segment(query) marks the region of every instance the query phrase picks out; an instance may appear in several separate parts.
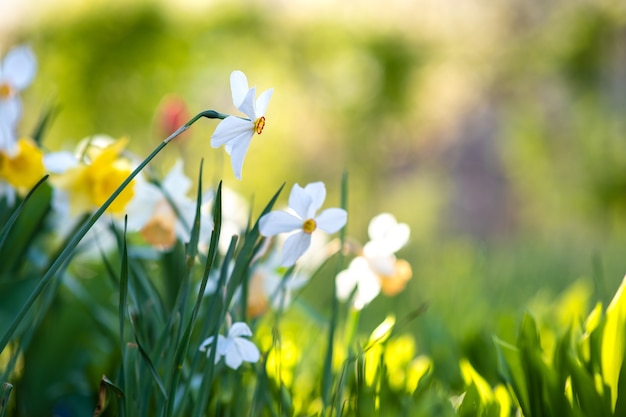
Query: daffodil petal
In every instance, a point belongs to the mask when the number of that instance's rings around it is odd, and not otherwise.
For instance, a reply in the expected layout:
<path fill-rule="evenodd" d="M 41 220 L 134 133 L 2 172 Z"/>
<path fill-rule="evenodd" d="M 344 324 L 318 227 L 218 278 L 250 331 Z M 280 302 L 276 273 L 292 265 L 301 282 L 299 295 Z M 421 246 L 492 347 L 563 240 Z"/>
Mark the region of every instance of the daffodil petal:
<path fill-rule="evenodd" d="M 338 299 L 343 301 L 347 300 L 356 286 L 358 281 L 358 275 L 352 269 L 348 268 L 348 269 L 341 271 L 336 277 L 335 282 L 337 293 Z"/>
<path fill-rule="evenodd" d="M 37 68 L 37 64 L 35 56 L 31 49 L 26 46 L 20 46 L 9 51 L 2 62 L 2 67 L 0 73 L 3 81 L 6 81 L 18 90 L 21 90 L 28 86 L 32 81 L 36 73 Z"/>
<path fill-rule="evenodd" d="M 311 198 L 311 203 L 309 206 L 308 213 L 306 214 L 306 218 L 312 218 L 322 205 L 326 197 L 326 190 L 325 186 L 323 182 L 316 182 L 307 184 L 304 189 Z"/>
<path fill-rule="evenodd" d="M 44 165 L 47 171 L 51 173 L 58 174 L 65 172 L 69 168 L 75 167 L 80 164 L 72 152 L 64 151 L 58 151 L 60 152 L 55 152 L 44 155 Z"/>
<path fill-rule="evenodd" d="M 203 341 L 199 347 L 199 350 L 202 351 L 206 351 L 208 346 L 212 344 L 213 340 L 213 336 L 210 336 Z"/>
<path fill-rule="evenodd" d="M 229 116 L 220 122 L 216 128 L 211 138 L 211 145 L 213 148 L 217 148 L 226 143 L 239 140 L 246 135 L 252 136 L 254 125 L 251 121 L 232 116 Z"/>
<path fill-rule="evenodd" d="M 310 194 L 306 190 L 296 183 L 292 188 L 289 198 L 289 207 L 303 220 L 314 217 L 309 215 L 310 207 L 312 203 L 312 198 Z"/>
<path fill-rule="evenodd" d="M 347 213 L 344 209 L 336 208 L 331 208 L 323 211 L 320 215 L 315 218 L 317 225 L 317 227 L 327 233 L 334 233 L 344 227 L 347 221 Z"/>
<path fill-rule="evenodd" d="M 309 248 L 311 241 L 311 235 L 303 232 L 297 232 L 286 239 L 283 248 L 283 257 L 281 265 L 285 267 L 289 267 L 295 264 L 295 263 L 304 253 Z"/>
<path fill-rule="evenodd" d="M 256 104 L 256 118 L 261 117 L 265 115 L 269 102 L 274 90 L 275 89 L 271 88 L 262 93 L 257 99 Z"/>
<path fill-rule="evenodd" d="M 382 213 L 372 219 L 368 227 L 368 233 L 371 239 L 372 247 L 376 247 L 386 254 L 394 253 L 404 246 L 408 241 L 410 234 L 410 229 L 408 225 L 404 223 L 398 223 L 393 215 L 386 213 Z"/>
<path fill-rule="evenodd" d="M 261 235 L 268 237 L 281 233 L 290 232 L 302 228 L 302 220 L 285 211 L 273 211 L 266 214 L 259 219 L 259 230 Z"/>
<path fill-rule="evenodd" d="M 251 119 L 252 123 L 257 119 L 254 103 L 255 98 L 256 94 L 256 90 L 254 86 L 245 95 L 244 99 L 241 103 L 237 108 Z"/>
<path fill-rule="evenodd" d="M 231 327 L 229 330 L 228 335 L 229 338 L 233 338 L 243 336 L 249 336 L 253 335 L 249 327 L 246 323 L 242 322 L 235 322 Z"/>
<path fill-rule="evenodd" d="M 233 348 L 233 349 L 228 350 L 225 355 L 225 362 L 227 366 L 234 370 L 238 369 L 241 365 L 243 361 L 243 359 L 240 354 L 238 350 Z"/>
<path fill-rule="evenodd" d="M 244 73 L 240 71 L 233 71 L 231 74 L 230 79 L 233 104 L 238 108 L 244 100 L 249 89 L 247 79 Z"/>
<path fill-rule="evenodd" d="M 164 189 L 174 201 L 178 201 L 184 199 L 192 186 L 192 181 L 184 174 L 184 164 L 182 159 L 178 159 L 163 180 L 161 185 Z"/>
<path fill-rule="evenodd" d="M 235 176 L 240 181 L 242 177 L 242 172 L 243 164 L 250 142 L 252 138 L 252 135 L 244 135 L 242 134 L 239 140 L 232 143 L 230 152 L 232 168 Z"/>
<path fill-rule="evenodd" d="M 12 155 L 17 151 L 17 136 L 16 127 L 21 114 L 21 102 L 19 97 L 13 97 L 7 100 L 0 100 L 0 150 Z"/>
<path fill-rule="evenodd" d="M 248 340 L 241 338 L 235 338 L 234 343 L 240 356 L 244 361 L 249 362 L 257 362 L 260 358 L 260 353 L 258 349 L 254 343 Z"/>

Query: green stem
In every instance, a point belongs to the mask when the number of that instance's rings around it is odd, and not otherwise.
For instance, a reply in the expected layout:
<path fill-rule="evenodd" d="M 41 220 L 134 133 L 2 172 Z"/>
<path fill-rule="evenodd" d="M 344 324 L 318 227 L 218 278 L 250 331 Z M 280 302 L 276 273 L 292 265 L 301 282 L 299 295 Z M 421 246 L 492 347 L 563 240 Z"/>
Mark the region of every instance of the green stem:
<path fill-rule="evenodd" d="M 225 119 L 228 115 L 217 112 L 213 110 L 208 110 L 199 113 L 173 133 L 157 146 L 121 184 L 106 201 L 103 205 L 96 210 L 86 221 L 64 248 L 40 280 L 37 285 L 16 315 L 8 329 L 0 341 L 0 352 L 2 352 L 10 340 L 13 334 L 32 306 L 44 289 L 54 277 L 57 271 L 63 266 L 82 239 L 96 222 L 104 213 L 117 197 L 130 183 L 152 160 L 167 144 L 186 130 L 201 117 L 206 117 L 212 119 Z"/>

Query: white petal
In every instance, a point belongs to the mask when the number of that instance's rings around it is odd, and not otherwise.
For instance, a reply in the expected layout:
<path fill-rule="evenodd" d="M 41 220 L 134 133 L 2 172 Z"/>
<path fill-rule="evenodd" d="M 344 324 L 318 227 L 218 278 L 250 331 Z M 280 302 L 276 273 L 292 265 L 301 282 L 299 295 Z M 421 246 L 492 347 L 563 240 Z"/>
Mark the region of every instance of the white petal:
<path fill-rule="evenodd" d="M 312 199 L 310 194 L 305 191 L 305 189 L 300 186 L 296 183 L 292 188 L 289 198 L 289 206 L 302 220 L 306 220 L 313 217 L 308 215 L 310 207 L 312 203 Z"/>
<path fill-rule="evenodd" d="M 18 90 L 21 90 L 28 86 L 32 81 L 36 73 L 37 68 L 37 64 L 35 56 L 31 49 L 26 46 L 20 46 L 9 51 L 2 62 L 2 67 L 0 70 L 2 81 L 6 81 Z"/>
<path fill-rule="evenodd" d="M 380 292 L 381 288 L 379 278 L 369 267 L 368 261 L 362 257 L 356 257 L 351 264 L 351 268 L 357 271 L 359 277 L 354 302 L 355 307 L 360 308 L 370 303 Z"/>
<path fill-rule="evenodd" d="M 186 196 L 192 185 L 192 181 L 184 174 L 184 164 L 182 159 L 178 159 L 175 164 L 170 170 L 163 180 L 162 185 L 163 189 L 167 192 L 172 199 L 179 200 Z"/>
<path fill-rule="evenodd" d="M 285 211 L 273 211 L 263 216 L 259 221 L 259 230 L 262 235 L 267 237 L 282 233 L 290 232 L 296 230 L 301 229 L 302 225 L 302 220 Z"/>
<path fill-rule="evenodd" d="M 21 113 L 21 100 L 16 96 L 6 100 L 0 100 L 0 150 L 12 155 L 17 151 L 17 133 L 16 129 Z"/>
<path fill-rule="evenodd" d="M 394 276 L 395 272 L 396 257 L 392 254 L 390 255 L 384 255 L 372 257 L 367 257 L 371 270 L 379 275 L 384 276 Z"/>
<path fill-rule="evenodd" d="M 242 134 L 240 138 L 236 141 L 233 141 L 230 147 L 231 163 L 235 177 L 240 181 L 242 177 L 242 170 L 243 164 L 250 142 L 252 138 L 252 135 L 246 135 Z"/>
<path fill-rule="evenodd" d="M 251 336 L 252 334 L 251 330 L 250 329 L 246 323 L 242 322 L 235 322 L 231 327 L 229 330 L 228 335 L 229 338 L 234 338 L 242 336 Z"/>
<path fill-rule="evenodd" d="M 314 218 L 316 211 L 320 209 L 323 204 L 326 197 L 326 191 L 325 186 L 323 182 L 316 182 L 307 184 L 304 189 L 311 197 L 312 202 L 309 208 L 309 212 L 307 214 L 307 218 Z"/>
<path fill-rule="evenodd" d="M 387 253 L 394 253 L 404 246 L 408 241 L 410 234 L 410 229 L 408 225 L 404 223 L 398 223 L 393 215 L 387 213 L 383 213 L 371 219 L 368 229 L 368 233 L 372 241 L 379 243 L 381 249 Z"/>
<path fill-rule="evenodd" d="M 64 151 L 58 151 L 60 152 L 55 152 L 44 155 L 44 166 L 48 172 L 56 174 L 60 174 L 64 172 L 68 169 L 76 166 L 80 163 L 78 161 L 72 152 Z"/>
<path fill-rule="evenodd" d="M 14 129 L 6 125 L 0 124 L 0 152 L 4 152 L 10 155 L 12 155 L 17 152 L 17 138 Z"/>
<path fill-rule="evenodd" d="M 252 136 L 254 132 L 254 123 L 248 120 L 247 120 L 232 116 L 229 116 L 219 123 L 211 138 L 211 145 L 213 148 L 217 148 L 226 143 L 239 140 L 246 135 Z"/>
<path fill-rule="evenodd" d="M 343 301 L 347 300 L 352 292 L 356 286 L 358 281 L 358 274 L 354 271 L 349 268 L 342 271 L 336 276 L 335 282 L 337 293 L 338 299 Z"/>
<path fill-rule="evenodd" d="M 233 346 L 231 349 L 226 352 L 225 357 L 225 362 L 227 366 L 234 370 L 238 369 L 241 364 L 242 364 L 243 360 L 239 351 Z"/>
<path fill-rule="evenodd" d="M 17 95 L 8 99 L 0 100 L 0 123 L 15 126 L 18 122 L 20 118 L 21 114 L 21 101 Z"/>
<path fill-rule="evenodd" d="M 231 338 L 228 338 L 221 335 L 218 335 L 217 348 L 217 353 L 221 355 L 225 355 L 229 352 L 228 351 L 232 349 L 233 341 Z"/>
<path fill-rule="evenodd" d="M 237 108 L 240 106 L 249 90 L 248 86 L 248 82 L 246 77 L 244 73 L 240 71 L 233 71 L 230 76 L 230 80 L 233 103 Z"/>
<path fill-rule="evenodd" d="M 309 247 L 311 242 L 311 234 L 302 232 L 297 232 L 290 236 L 285 242 L 283 246 L 283 256 L 281 266 L 289 267 L 295 264 L 295 263 Z"/>
<path fill-rule="evenodd" d="M 241 338 L 235 338 L 234 342 L 240 357 L 247 362 L 257 362 L 260 358 L 260 353 L 258 349 L 254 343 L 248 340 Z"/>
<path fill-rule="evenodd" d="M 347 213 L 345 210 L 338 208 L 331 208 L 323 211 L 320 215 L 315 218 L 318 228 L 323 231 L 327 233 L 334 233 L 344 227 L 347 221 Z"/>
<path fill-rule="evenodd" d="M 269 102 L 274 90 L 271 88 L 262 93 L 258 98 L 256 102 L 256 118 L 264 116 L 266 112 Z"/>
<path fill-rule="evenodd" d="M 236 107 L 250 118 L 253 123 L 257 117 L 255 108 L 254 103 L 256 91 L 254 87 L 248 91 L 240 105 Z"/>
<path fill-rule="evenodd" d="M 199 350 L 202 351 L 206 351 L 208 346 L 212 344 L 213 338 L 213 336 L 212 336 L 208 338 L 207 338 L 203 341 L 199 347 Z"/>

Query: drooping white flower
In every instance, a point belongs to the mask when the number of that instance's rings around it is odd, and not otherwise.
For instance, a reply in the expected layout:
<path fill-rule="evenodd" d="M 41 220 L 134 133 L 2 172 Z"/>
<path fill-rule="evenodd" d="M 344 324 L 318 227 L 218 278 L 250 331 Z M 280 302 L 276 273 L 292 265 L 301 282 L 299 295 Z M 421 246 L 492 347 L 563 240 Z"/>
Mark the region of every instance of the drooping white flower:
<path fill-rule="evenodd" d="M 359 310 L 372 301 L 381 291 L 388 295 L 394 295 L 402 291 L 412 275 L 412 270 L 410 264 L 404 260 L 396 258 L 395 252 L 402 248 L 408 241 L 411 230 L 407 224 L 397 222 L 394 216 L 388 213 L 383 213 L 373 218 L 369 223 L 368 232 L 371 240 L 365 244 L 362 254 L 353 259 L 348 268 L 337 275 L 336 280 L 337 297 L 341 300 L 347 300 L 354 291 L 352 302 L 354 307 Z"/>
<path fill-rule="evenodd" d="M 19 92 L 28 86 L 32 81 L 36 72 L 36 59 L 31 49 L 26 46 L 19 46 L 10 50 L 0 64 L 0 149 L 12 156 L 16 151 L 17 135 L 16 131 L 19 120 L 21 116 L 21 101 L 19 96 Z"/>
<path fill-rule="evenodd" d="M 252 363 L 257 362 L 260 358 L 260 353 L 255 344 L 244 337 L 253 335 L 247 324 L 242 322 L 236 322 L 230 327 L 227 338 L 219 334 L 218 337 L 215 358 L 215 364 L 224 356 L 226 365 L 231 368 L 236 370 L 244 361 Z M 213 344 L 213 335 L 203 341 L 199 348 L 202 351 L 206 351 L 209 358 L 211 351 L 207 347 Z"/>
<path fill-rule="evenodd" d="M 281 233 L 295 232 L 288 237 L 283 246 L 282 266 L 293 266 L 298 259 L 310 246 L 312 233 L 319 229 L 327 233 L 335 233 L 345 225 L 347 220 L 347 212 L 339 208 L 326 209 L 316 216 L 316 212 L 321 208 L 326 196 L 325 185 L 321 182 L 307 184 L 304 188 L 297 184 L 293 186 L 289 199 L 289 209 L 282 211 L 273 211 L 263 216 L 259 221 L 259 228 L 261 235 L 268 237 Z"/>
<path fill-rule="evenodd" d="M 211 146 L 215 149 L 225 144 L 225 150 L 231 157 L 231 162 L 234 174 L 241 181 L 243 162 L 251 140 L 255 133 L 260 135 L 265 125 L 265 113 L 270 99 L 273 92 L 273 88 L 268 89 L 259 96 L 255 104 L 256 87 L 249 88 L 247 79 L 244 73 L 240 71 L 232 71 L 230 78 L 232 96 L 234 105 L 249 118 L 248 119 L 232 116 L 227 117 L 219 123 L 211 138 Z"/>

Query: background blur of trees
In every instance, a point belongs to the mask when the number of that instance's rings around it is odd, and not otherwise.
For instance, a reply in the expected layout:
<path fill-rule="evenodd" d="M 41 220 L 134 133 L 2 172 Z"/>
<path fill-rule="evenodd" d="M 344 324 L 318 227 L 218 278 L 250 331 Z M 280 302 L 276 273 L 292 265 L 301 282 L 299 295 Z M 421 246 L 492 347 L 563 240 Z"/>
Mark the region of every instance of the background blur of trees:
<path fill-rule="evenodd" d="M 506 331 L 521 310 L 539 296 L 551 301 L 562 290 L 581 278 L 588 284 L 590 298 L 607 301 L 626 270 L 626 2 L 616 0 L 486 1 L 322 1 L 206 1 L 208 5 L 146 2 L 69 2 L 48 11 L 27 13 L 0 32 L 2 51 L 22 41 L 31 44 L 41 64 L 35 83 L 24 95 L 26 112 L 21 131 L 28 134 L 42 112 L 52 104 L 60 109 L 44 144 L 52 150 L 69 149 L 80 139 L 96 132 L 130 137 L 130 148 L 142 157 L 167 135 L 160 127 L 159 110 L 167 100 L 182 99 L 191 115 L 208 108 L 234 113 L 228 80 L 231 70 L 241 69 L 260 90 L 275 87 L 265 132 L 253 142 L 245 163 L 242 183 L 235 180 L 222 150 L 215 151 L 208 145 L 214 122 L 204 121 L 194 126 L 184 143 L 166 150 L 154 167 L 169 167 L 177 157 L 185 158 L 187 171 L 193 178 L 203 157 L 208 182 L 224 177 L 225 183 L 261 205 L 283 183 L 326 181 L 330 200 L 337 202 L 342 171 L 348 172 L 350 188 L 348 233 L 364 241 L 369 218 L 385 210 L 412 226 L 412 243 L 399 254 L 413 263 L 414 277 L 405 293 L 393 300 L 380 298 L 364 311 L 363 322 L 388 310 L 401 316 L 426 301 L 430 312 L 411 324 L 417 335 L 429 333 L 420 347 L 436 356 L 450 354 L 445 349 L 447 338 L 468 339 L 478 327 Z M 314 281 L 304 293 L 311 297 L 333 283 Z M 441 322 L 446 324 L 440 338 L 432 337 Z"/>

